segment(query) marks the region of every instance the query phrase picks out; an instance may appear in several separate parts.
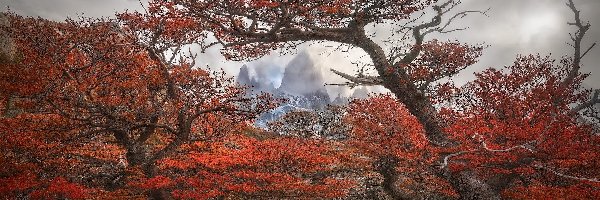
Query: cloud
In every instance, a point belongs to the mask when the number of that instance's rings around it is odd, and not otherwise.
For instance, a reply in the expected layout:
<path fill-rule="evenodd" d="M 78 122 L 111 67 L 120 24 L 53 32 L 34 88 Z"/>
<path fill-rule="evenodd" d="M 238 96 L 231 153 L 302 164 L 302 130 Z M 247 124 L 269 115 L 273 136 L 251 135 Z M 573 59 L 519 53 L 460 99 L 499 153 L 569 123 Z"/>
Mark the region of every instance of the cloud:
<path fill-rule="evenodd" d="M 472 73 L 491 67 L 499 67 L 512 64 L 518 54 L 526 55 L 539 53 L 543 55 L 551 55 L 556 58 L 572 54 L 573 49 L 565 43 L 570 41 L 569 36 L 575 29 L 567 25 L 567 21 L 573 21 L 573 14 L 565 4 L 567 0 L 539 0 L 533 1 L 511 0 L 465 0 L 463 4 L 459 9 L 466 10 L 474 9 L 483 10 L 490 8 L 489 17 L 472 16 L 460 21 L 456 26 L 471 27 L 468 30 L 444 35 L 438 35 L 438 37 L 449 39 L 457 39 L 464 42 L 479 43 L 484 42 L 491 46 L 485 50 L 479 62 L 462 73 L 459 82 L 464 82 L 473 78 Z M 581 10 L 583 19 L 591 21 L 592 27 L 588 33 L 585 43 L 586 47 L 592 44 L 594 39 L 600 38 L 600 21 L 593 21 L 600 18 L 600 12 L 596 12 L 600 7 L 600 1 L 594 0 L 575 0 L 576 6 Z M 582 72 L 592 72 L 592 76 L 585 81 L 589 85 L 594 85 L 597 89 L 600 85 L 600 67 L 595 63 L 600 63 L 600 49 L 596 48 L 584 58 Z"/>
<path fill-rule="evenodd" d="M 458 20 L 454 25 L 458 27 L 470 27 L 469 30 L 440 35 L 432 35 L 428 38 L 435 38 L 455 40 L 471 43 L 485 43 L 490 46 L 484 53 L 479 62 L 459 75 L 455 80 L 460 84 L 473 79 L 472 73 L 491 67 L 499 67 L 512 64 L 517 54 L 526 54 L 539 53 L 546 55 L 550 53 L 557 58 L 573 52 L 566 43 L 569 39 L 568 34 L 574 30 L 565 23 L 573 19 L 572 13 L 565 5 L 566 0 L 464 0 L 457 10 L 484 10 L 490 7 L 489 17 L 474 15 Z M 5 0 L 0 2 L 0 6 L 5 8 L 9 6 L 11 10 L 21 15 L 36 16 L 60 21 L 68 17 L 76 17 L 82 14 L 89 17 L 111 16 L 116 12 L 121 12 L 127 9 L 134 10 L 142 10 L 138 0 L 106 0 L 102 1 L 94 0 Z M 354 61 L 369 62 L 364 53 L 358 49 L 352 49 L 346 53 L 338 51 L 330 53 L 337 44 L 331 43 L 313 45 L 302 45 L 298 52 L 306 50 L 312 53 L 316 63 L 322 64 L 323 76 L 326 82 L 337 83 L 345 81 L 329 72 L 329 68 L 334 68 L 343 72 L 352 73 L 357 69 Z M 281 56 L 276 52 L 252 62 L 234 62 L 224 61 L 217 47 L 209 50 L 207 54 L 200 55 L 197 63 L 204 65 L 209 65 L 213 68 L 222 68 L 230 74 L 237 74 L 241 65 L 246 64 L 255 70 L 256 75 L 262 77 L 274 77 L 287 63 L 293 59 L 294 55 Z M 594 21 L 600 18 L 600 0 L 575 0 L 576 5 L 581 11 L 583 19 L 590 20 L 592 26 L 584 43 L 588 46 L 600 37 L 600 21 Z M 586 80 L 586 84 L 595 87 L 600 86 L 600 67 L 596 65 L 600 62 L 600 46 L 589 53 L 583 61 L 583 71 L 592 73 L 591 77 Z M 369 28 L 379 35 L 374 39 L 380 43 L 382 39 L 387 38 L 390 32 L 387 26 Z M 326 87 L 332 97 L 340 93 L 348 93 L 347 89 Z"/>
<path fill-rule="evenodd" d="M 114 13 L 118 12 L 122 12 L 128 9 L 131 10 L 143 10 L 139 2 L 131 0 L 127 1 L 119 0 L 104 0 L 100 1 L 96 0 L 50 0 L 52 1 L 44 0 L 5 0 L 0 3 L 0 7 L 5 8 L 9 7 L 12 11 L 25 16 L 39 16 L 50 20 L 61 21 L 68 17 L 75 18 L 79 16 L 94 17 L 109 17 L 114 16 Z"/>

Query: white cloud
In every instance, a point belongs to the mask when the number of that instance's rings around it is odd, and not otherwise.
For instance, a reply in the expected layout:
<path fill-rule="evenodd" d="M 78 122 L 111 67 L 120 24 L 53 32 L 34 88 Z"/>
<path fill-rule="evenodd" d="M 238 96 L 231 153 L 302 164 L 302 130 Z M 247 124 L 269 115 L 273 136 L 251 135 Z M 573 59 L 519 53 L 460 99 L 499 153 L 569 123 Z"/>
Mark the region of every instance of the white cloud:
<path fill-rule="evenodd" d="M 566 21 L 572 21 L 572 14 L 565 4 L 565 0 L 463 0 L 463 4 L 457 10 L 484 10 L 491 7 L 490 17 L 475 15 L 457 21 L 455 27 L 470 27 L 469 30 L 443 35 L 431 35 L 443 39 L 453 39 L 473 43 L 479 43 L 483 42 L 492 46 L 484 52 L 479 63 L 463 72 L 457 82 L 464 82 L 473 78 L 472 73 L 488 67 L 495 67 L 512 64 L 516 54 L 540 53 L 544 54 L 551 53 L 557 57 L 571 52 L 570 47 L 565 44 L 568 40 L 568 35 L 573 29 L 566 25 Z M 10 5 L 11 10 L 19 14 L 31 16 L 38 16 L 54 20 L 62 20 L 68 17 L 76 17 L 82 14 L 89 17 L 111 16 L 116 12 L 121 12 L 127 9 L 134 10 L 141 10 L 140 2 L 133 0 L 1 0 L 0 6 L 5 8 Z M 344 80 L 328 72 L 329 68 L 334 68 L 344 72 L 351 73 L 357 69 L 350 61 L 367 60 L 359 58 L 365 54 L 357 49 L 346 52 L 336 52 L 328 54 L 332 48 L 325 48 L 321 45 L 302 45 L 298 52 L 305 48 L 315 54 L 323 68 L 323 75 L 328 82 L 340 82 Z M 219 54 L 218 48 L 209 49 L 208 54 L 200 55 L 198 63 L 216 68 L 222 68 L 230 74 L 236 74 L 244 63 L 250 66 L 285 66 L 295 55 L 280 56 L 278 52 L 274 52 L 270 55 L 253 62 L 233 62 L 225 61 Z M 600 0 L 575 0 L 576 5 L 582 10 L 582 17 L 591 21 L 592 26 L 585 44 L 590 44 L 600 37 L 600 18 Z M 585 81 L 589 85 L 597 87 L 600 83 L 600 67 L 596 65 L 600 62 L 600 49 L 596 48 L 584 59 L 584 72 L 592 72 L 592 76 Z M 371 29 L 381 36 L 386 34 L 386 27 L 376 27 Z M 327 90 L 346 93 L 343 89 L 329 89 Z"/>

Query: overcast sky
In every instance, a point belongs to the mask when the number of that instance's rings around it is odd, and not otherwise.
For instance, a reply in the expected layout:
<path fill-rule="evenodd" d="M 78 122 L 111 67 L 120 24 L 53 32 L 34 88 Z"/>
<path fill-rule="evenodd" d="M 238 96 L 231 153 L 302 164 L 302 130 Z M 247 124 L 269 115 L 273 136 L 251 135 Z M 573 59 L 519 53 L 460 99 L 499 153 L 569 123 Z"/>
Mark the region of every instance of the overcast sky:
<path fill-rule="evenodd" d="M 488 67 L 497 67 L 511 64 L 517 54 L 541 53 L 543 55 L 550 53 L 557 58 L 572 51 L 566 43 L 569 39 L 567 34 L 574 29 L 566 24 L 567 20 L 572 20 L 572 14 L 565 4 L 566 0 L 463 0 L 463 4 L 457 9 L 466 10 L 474 9 L 481 10 L 491 8 L 487 17 L 479 15 L 471 16 L 456 22 L 457 26 L 471 27 L 467 30 L 435 37 L 452 40 L 457 39 L 464 42 L 479 43 L 484 43 L 491 46 L 486 49 L 478 64 L 467 69 L 455 80 L 460 83 L 473 79 L 472 73 Z M 75 17 L 83 15 L 89 17 L 112 16 L 116 12 L 121 12 L 127 9 L 132 10 L 137 10 L 141 8 L 139 1 L 135 0 L 0 0 L 0 5 L 4 11 L 9 7 L 12 11 L 22 15 L 35 16 L 59 21 L 69 17 Z M 349 53 L 330 53 L 332 48 L 327 48 L 320 45 L 305 46 L 297 51 L 308 51 L 313 59 L 323 67 L 324 77 L 332 82 L 341 82 L 341 79 L 328 72 L 328 68 L 335 68 L 342 71 L 353 72 L 351 61 L 361 56 L 362 52 L 356 50 Z M 232 74 L 237 74 L 241 65 L 246 64 L 254 68 L 266 68 L 271 71 L 284 71 L 279 69 L 293 59 L 294 55 L 281 56 L 276 52 L 259 60 L 247 63 L 241 62 L 225 62 L 218 54 L 218 49 L 214 48 L 206 54 L 201 56 L 199 62 L 215 67 L 223 68 Z M 600 41 L 600 0 L 575 0 L 577 6 L 582 12 L 582 16 L 585 20 L 589 20 L 592 25 L 585 43 L 586 47 L 596 41 Z M 588 87 L 600 88 L 600 46 L 596 46 L 584 60 L 583 72 L 592 72 L 592 76 L 585 82 Z M 333 92 L 340 92 L 333 88 Z"/>

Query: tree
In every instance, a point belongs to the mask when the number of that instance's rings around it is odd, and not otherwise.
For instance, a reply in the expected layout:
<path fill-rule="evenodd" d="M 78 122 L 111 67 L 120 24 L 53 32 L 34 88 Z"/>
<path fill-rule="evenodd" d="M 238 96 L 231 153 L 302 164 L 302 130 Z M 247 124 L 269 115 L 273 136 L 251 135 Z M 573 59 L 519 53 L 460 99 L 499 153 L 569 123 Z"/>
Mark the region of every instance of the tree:
<path fill-rule="evenodd" d="M 109 198 L 187 198 L 262 197 L 276 196 L 288 198 L 311 194 L 315 197 L 328 198 L 343 196 L 353 183 L 339 177 L 332 177 L 325 172 L 341 166 L 327 144 L 314 141 L 289 138 L 273 138 L 262 141 L 246 135 L 254 118 L 263 111 L 274 107 L 277 102 L 268 95 L 246 96 L 243 88 L 236 85 L 221 72 L 209 71 L 194 66 L 195 56 L 181 51 L 186 45 L 193 44 L 203 37 L 194 20 L 169 12 L 174 10 L 173 4 L 165 2 L 151 3 L 147 13 L 120 13 L 116 19 L 87 19 L 52 22 L 44 19 L 24 18 L 11 13 L 6 14 L 10 25 L 2 28 L 14 46 L 17 61 L 2 62 L 0 80 L 2 101 L 9 102 L 2 107 L 3 113 L 13 113 L 0 118 L 0 135 L 5 139 L 1 143 L 0 191 L 5 198 L 60 198 L 79 199 L 92 197 Z"/>
<path fill-rule="evenodd" d="M 453 21 L 470 13 L 486 13 L 479 11 L 463 11 L 451 16 L 446 15 L 461 2 L 452 0 L 442 1 L 394 1 L 326 0 L 276 1 L 264 0 L 242 1 L 220 1 L 172 0 L 175 4 L 179 5 L 184 15 L 201 21 L 214 35 L 217 41 L 204 46 L 222 45 L 222 53 L 228 58 L 234 60 L 253 59 L 264 55 L 273 49 L 282 48 L 292 48 L 300 43 L 312 41 L 330 41 L 364 50 L 371 59 L 378 76 L 367 76 L 360 73 L 354 76 L 335 71 L 335 73 L 349 80 L 349 85 L 382 85 L 391 91 L 394 95 L 422 125 L 429 141 L 445 149 L 448 155 L 438 162 L 447 163 L 449 158 L 462 152 L 460 147 L 469 143 L 468 137 L 473 137 L 472 133 L 461 132 L 462 137 L 455 137 L 460 133 L 450 124 L 442 123 L 445 115 L 439 113 L 435 106 L 452 99 L 458 87 L 440 80 L 452 76 L 477 61 L 482 49 L 479 45 L 471 45 L 454 42 L 427 41 L 424 37 L 433 32 L 445 33 L 460 30 L 450 28 Z M 438 174 L 446 178 L 463 199 L 477 198 L 500 199 L 500 193 L 470 169 L 455 171 L 442 167 Z M 578 88 L 577 81 L 582 58 L 590 49 L 582 50 L 581 42 L 589 26 L 581 22 L 573 1 L 569 1 L 569 6 L 576 15 L 574 25 L 579 29 L 573 38 L 574 53 L 567 75 L 557 77 L 563 79 L 558 86 L 565 96 L 576 95 L 567 93 L 577 90 L 568 88 Z M 413 26 L 405 25 L 395 30 L 388 46 L 377 44 L 365 31 L 367 25 L 387 23 L 398 24 L 409 24 L 419 20 L 411 18 L 413 13 L 428 12 L 429 7 L 432 11 L 430 20 Z M 596 94 L 593 98 L 584 102 L 571 99 L 549 99 L 557 102 L 557 108 L 566 103 L 584 103 L 574 108 L 587 108 L 599 102 Z M 576 109 L 567 116 L 572 119 L 580 111 Z M 492 109 L 481 104 L 473 106 L 485 106 L 478 109 Z M 486 79 L 488 85 L 496 79 Z M 487 96 L 493 99 L 497 101 L 497 97 Z M 471 117 L 464 115 L 465 120 Z M 523 102 L 515 101 L 515 105 Z M 515 127 L 524 122 L 520 121 Z"/>
<path fill-rule="evenodd" d="M 449 184 L 432 172 L 431 168 L 435 168 L 440 149 L 431 144 L 426 137 L 423 127 L 415 117 L 411 115 L 406 108 L 390 96 L 386 95 L 372 97 L 368 99 L 355 101 L 350 104 L 345 120 L 351 126 L 351 130 L 348 142 L 362 154 L 372 159 L 372 169 L 383 176 L 382 187 L 386 194 L 394 199 L 426 199 L 454 195 Z"/>
<path fill-rule="evenodd" d="M 591 91 L 581 89 L 581 82 L 587 75 L 578 73 L 569 85 L 564 85 L 563 81 L 567 80 L 572 69 L 572 60 L 565 58 L 558 63 L 550 58 L 532 55 L 520 57 L 512 66 L 507 66 L 503 70 L 489 69 L 477 75 L 477 80 L 461 88 L 460 98 L 462 109 L 453 113 L 449 130 L 461 143 L 461 151 L 452 155 L 448 166 L 453 170 L 465 168 L 481 169 L 480 174 L 487 177 L 491 186 L 500 192 L 511 186 L 522 184 L 526 189 L 513 195 L 532 194 L 541 189 L 550 189 L 558 191 L 565 186 L 572 187 L 570 193 L 576 192 L 580 195 L 594 195 L 597 191 L 584 189 L 599 184 L 597 169 L 600 165 L 594 158 L 598 156 L 598 136 L 594 134 L 589 124 L 581 123 L 570 105 L 581 105 L 588 101 Z M 554 176 L 543 176 L 549 174 Z"/>
<path fill-rule="evenodd" d="M 590 75 L 580 72 L 582 58 L 594 47 L 595 43 L 585 50 L 582 46 L 582 41 L 590 26 L 581 20 L 573 0 L 569 0 L 567 5 L 574 14 L 574 22 L 568 23 L 578 30 L 572 36 L 573 56 L 564 57 L 557 61 L 551 58 L 537 55 L 521 56 L 511 66 L 507 66 L 500 70 L 490 69 L 476 74 L 476 80 L 454 91 L 457 97 L 453 104 L 458 107 L 445 109 L 446 120 L 450 122 L 449 132 L 461 142 L 462 150 L 445 157 L 447 166 L 453 168 L 452 160 L 461 160 L 453 166 L 460 169 L 464 167 L 480 169 L 483 176 L 489 177 L 488 182 L 494 189 L 500 192 L 504 191 L 512 196 L 521 198 L 525 195 L 543 196 L 545 190 L 547 195 L 560 194 L 565 198 L 580 198 L 597 195 L 597 190 L 589 189 L 596 187 L 599 183 L 597 170 L 600 166 L 593 158 L 598 157 L 597 152 L 598 135 L 594 132 L 593 125 L 583 122 L 587 120 L 584 114 L 597 103 L 599 90 L 593 91 L 582 87 L 581 82 Z M 507 191 L 505 187 L 521 187 L 516 191 Z"/>
<path fill-rule="evenodd" d="M 452 0 L 446 1 L 439 5 L 435 5 L 435 1 L 426 0 L 418 1 L 356 1 L 334 0 L 272 1 L 250 1 L 243 3 L 236 1 L 218 1 L 177 0 L 173 2 L 183 7 L 182 11 L 185 15 L 202 21 L 214 35 L 218 41 L 207 46 L 222 44 L 222 52 L 226 58 L 237 60 L 257 58 L 264 55 L 273 49 L 283 47 L 293 47 L 299 43 L 310 41 L 331 41 L 363 49 L 370 57 L 380 77 L 361 78 L 343 74 L 344 77 L 359 84 L 382 85 L 391 91 L 424 125 L 429 136 L 441 143 L 445 142 L 441 128 L 435 114 L 435 110 L 426 94 L 432 82 L 455 74 L 462 69 L 474 63 L 481 48 L 450 42 L 425 42 L 424 37 L 431 32 L 447 32 L 447 26 L 453 19 L 474 11 L 459 12 L 446 23 L 442 22 L 442 17 L 459 3 Z M 385 23 L 399 23 L 410 20 L 411 14 L 425 9 L 431 6 L 435 11 L 435 16 L 430 22 L 412 27 L 402 27 L 399 32 L 410 32 L 414 38 L 414 44 L 388 47 L 391 51 L 387 56 L 383 47 L 373 41 L 365 31 L 366 25 Z M 403 38 L 391 38 L 392 40 L 407 39 Z"/>
<path fill-rule="evenodd" d="M 462 69 L 474 63 L 482 48 L 480 47 L 451 42 L 447 43 L 435 41 L 425 42 L 424 38 L 428 33 L 454 31 L 447 29 L 450 22 L 458 17 L 475 11 L 463 11 L 443 22 L 441 18 L 459 3 L 452 0 L 445 1 L 438 5 L 433 1 L 340 1 L 336 0 L 320 1 L 250 1 L 243 3 L 236 1 L 211 1 L 177 0 L 173 2 L 181 6 L 181 10 L 185 15 L 202 21 L 216 37 L 217 42 L 205 46 L 220 44 L 224 47 L 222 51 L 226 57 L 234 60 L 255 58 L 264 55 L 272 49 L 282 47 L 292 47 L 299 43 L 309 41 L 332 41 L 362 49 L 369 55 L 379 76 L 365 78 L 360 74 L 356 77 L 339 73 L 357 84 L 373 84 L 382 85 L 390 90 L 423 125 L 429 138 L 434 142 L 441 145 L 449 144 L 434 108 L 427 93 L 435 81 L 456 74 Z M 412 27 L 404 26 L 399 31 L 413 36 L 414 44 L 390 47 L 391 52 L 387 56 L 383 47 L 376 43 L 366 34 L 365 26 L 378 23 L 410 21 L 410 15 L 429 7 L 434 8 L 434 16 L 429 22 Z M 472 186 L 472 194 L 481 191 L 477 186 Z"/>
<path fill-rule="evenodd" d="M 23 112 L 2 119 L 2 138 L 9 138 L 3 148 L 3 169 L 2 183 L 3 194 L 14 195 L 34 195 L 30 190 L 44 187 L 37 179 L 49 180 L 50 184 L 45 190 L 56 192 L 55 185 L 71 189 L 63 195 L 76 195 L 78 187 L 73 186 L 60 176 L 70 174 L 69 181 L 83 182 L 87 176 L 81 168 L 92 165 L 103 167 L 120 168 L 100 170 L 98 176 L 113 170 L 117 174 L 98 187 L 105 188 L 122 188 L 122 184 L 139 178 L 138 172 L 147 179 L 156 179 L 158 175 L 158 162 L 175 154 L 183 146 L 193 142 L 205 142 L 217 140 L 235 132 L 230 126 L 246 126 L 258 113 L 273 106 L 274 101 L 265 95 L 258 97 L 244 97 L 244 90 L 234 85 L 221 72 L 212 72 L 194 67 L 192 55 L 179 53 L 183 47 L 198 40 L 203 35 L 193 29 L 193 21 L 165 12 L 173 6 L 167 3 L 152 3 L 149 13 L 122 13 L 116 20 L 100 19 L 69 20 L 63 23 L 53 22 L 41 19 L 25 18 L 9 13 L 8 18 L 11 26 L 3 29 L 13 41 L 18 53 L 23 58 L 19 62 L 3 63 L 0 78 L 3 100 L 13 102 Z M 149 195 L 154 198 L 161 198 L 167 195 L 163 189 L 149 190 Z M 106 151 L 94 150 L 94 143 L 100 142 L 103 149 L 110 148 Z M 97 182 L 98 177 L 90 177 Z M 76 196 L 62 196 L 72 198 Z"/>

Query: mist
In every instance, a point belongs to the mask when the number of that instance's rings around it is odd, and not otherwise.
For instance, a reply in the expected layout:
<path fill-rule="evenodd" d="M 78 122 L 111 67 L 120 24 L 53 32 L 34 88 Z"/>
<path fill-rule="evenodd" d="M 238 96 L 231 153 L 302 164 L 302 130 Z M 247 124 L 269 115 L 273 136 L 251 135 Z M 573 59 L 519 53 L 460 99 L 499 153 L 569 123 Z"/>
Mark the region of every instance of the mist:
<path fill-rule="evenodd" d="M 453 22 L 454 27 L 461 28 L 468 27 L 467 30 L 443 34 L 431 34 L 428 39 L 436 38 L 442 40 L 457 40 L 468 43 L 489 45 L 479 62 L 464 71 L 452 79 L 460 85 L 474 79 L 473 73 L 478 72 L 490 67 L 500 67 L 511 64 L 518 55 L 538 54 L 549 55 L 557 59 L 571 54 L 572 48 L 565 43 L 569 41 L 569 33 L 575 29 L 567 25 L 567 21 L 572 21 L 574 14 L 565 6 L 565 1 L 551 0 L 465 0 L 456 10 L 489 10 L 487 16 L 474 14 Z M 213 69 L 222 69 L 231 75 L 238 75 L 241 66 L 248 65 L 251 75 L 261 84 L 272 84 L 279 88 L 285 68 L 292 60 L 297 58 L 299 52 L 308 52 L 312 63 L 318 66 L 325 83 L 338 83 L 346 81 L 330 72 L 331 68 L 350 74 L 355 73 L 358 67 L 371 63 L 361 49 L 349 49 L 345 52 L 335 51 L 339 44 L 325 42 L 317 44 L 309 43 L 300 46 L 296 53 L 286 54 L 276 51 L 255 61 L 238 62 L 226 61 L 220 54 L 218 47 L 212 48 L 203 54 L 198 54 L 197 63 L 201 66 L 208 66 Z M 132 11 L 143 11 L 142 2 L 134 0 L 107 0 L 103 1 L 91 0 L 0 0 L 0 6 L 18 14 L 28 16 L 37 16 L 58 21 L 82 16 L 91 17 L 111 17 L 117 12 Z M 600 18 L 600 0 L 575 0 L 576 5 L 581 11 L 583 19 L 589 20 L 592 25 L 584 42 L 585 48 L 600 38 L 600 21 L 593 21 Z M 587 87 L 600 88 L 600 69 L 597 65 L 600 61 L 600 49 L 594 48 L 583 60 L 582 72 L 592 74 L 584 83 Z M 389 37 L 389 27 L 378 25 L 369 29 L 378 35 L 373 39 L 380 43 Z M 340 87 L 328 86 L 327 90 L 331 98 L 339 95 L 350 96 L 355 89 Z M 386 92 L 382 87 L 370 87 L 370 92 Z"/>

